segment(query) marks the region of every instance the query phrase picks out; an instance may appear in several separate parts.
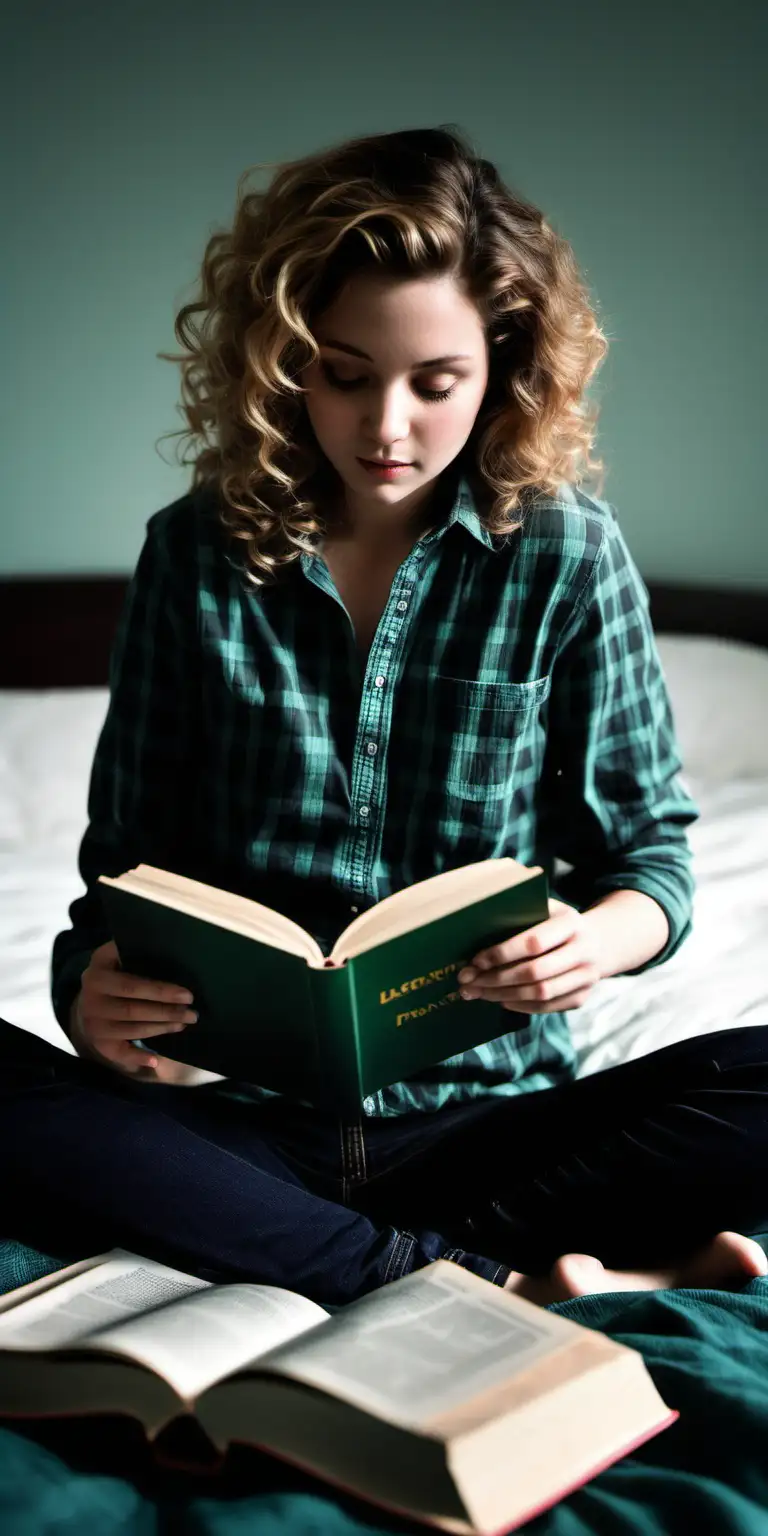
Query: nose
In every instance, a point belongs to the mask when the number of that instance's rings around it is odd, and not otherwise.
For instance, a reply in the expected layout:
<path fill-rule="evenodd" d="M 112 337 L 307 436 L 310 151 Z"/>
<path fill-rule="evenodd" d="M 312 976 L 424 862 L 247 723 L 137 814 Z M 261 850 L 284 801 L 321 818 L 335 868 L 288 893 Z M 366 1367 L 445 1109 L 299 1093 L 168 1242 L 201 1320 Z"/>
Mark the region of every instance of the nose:
<path fill-rule="evenodd" d="M 371 440 L 375 439 L 392 458 L 401 457 L 405 459 L 409 456 L 404 452 L 398 452 L 398 445 L 407 443 L 409 433 L 409 419 L 402 391 L 395 390 L 383 391 L 373 395 L 373 401 L 366 415 L 363 425 Z"/>

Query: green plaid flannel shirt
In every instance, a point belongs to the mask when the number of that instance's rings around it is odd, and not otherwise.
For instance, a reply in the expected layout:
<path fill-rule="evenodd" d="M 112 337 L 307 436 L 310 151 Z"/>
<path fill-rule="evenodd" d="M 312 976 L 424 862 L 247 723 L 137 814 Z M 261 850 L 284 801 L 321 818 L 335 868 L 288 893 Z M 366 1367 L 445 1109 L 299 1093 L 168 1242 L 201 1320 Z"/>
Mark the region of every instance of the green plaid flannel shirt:
<path fill-rule="evenodd" d="M 56 936 L 52 958 L 52 1003 L 62 1027 L 93 948 L 109 939 L 96 881 L 145 861 L 270 904 L 310 930 L 325 953 L 354 915 L 413 882 L 476 860 L 507 855 L 546 867 L 552 893 L 582 910 L 619 887 L 645 892 L 661 905 L 670 924 L 667 943 L 638 973 L 671 957 L 690 931 L 693 887 L 686 828 L 700 813 L 684 787 L 669 699 L 649 617 L 647 592 L 610 505 L 568 485 L 530 510 L 521 532 L 495 538 L 483 528 L 470 480 L 461 473 L 447 517 L 417 541 L 397 572 L 364 667 L 348 615 L 321 554 L 302 554 L 271 588 L 248 587 L 218 517 L 215 492 L 198 489 L 151 516 L 112 653 L 109 708 L 95 753 L 79 867 L 86 890 L 70 907 L 71 928 Z M 489 1094 L 504 1095 L 543 1088 L 573 1075 L 575 1057 L 566 1013 L 514 1015 L 489 1003 L 489 1042 L 365 1099 L 364 1114 L 389 1116 Z M 219 1091 L 240 1097 L 272 1097 L 257 1085 L 223 1082 Z"/>

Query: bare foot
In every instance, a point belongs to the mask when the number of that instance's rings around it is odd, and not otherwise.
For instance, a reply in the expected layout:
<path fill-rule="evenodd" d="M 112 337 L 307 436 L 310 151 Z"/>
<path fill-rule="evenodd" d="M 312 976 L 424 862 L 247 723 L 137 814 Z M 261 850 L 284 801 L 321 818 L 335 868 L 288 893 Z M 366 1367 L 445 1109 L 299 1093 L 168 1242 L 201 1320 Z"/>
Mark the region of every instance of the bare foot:
<path fill-rule="evenodd" d="M 667 1269 L 630 1271 L 608 1270 L 596 1257 L 572 1252 L 557 1259 L 548 1276 L 536 1278 L 512 1271 L 504 1287 L 539 1305 L 546 1305 L 580 1295 L 619 1291 L 653 1290 L 663 1288 L 703 1287 L 729 1290 L 738 1289 L 752 1278 L 768 1274 L 768 1259 L 758 1243 L 738 1233 L 723 1231 L 683 1262 Z"/>

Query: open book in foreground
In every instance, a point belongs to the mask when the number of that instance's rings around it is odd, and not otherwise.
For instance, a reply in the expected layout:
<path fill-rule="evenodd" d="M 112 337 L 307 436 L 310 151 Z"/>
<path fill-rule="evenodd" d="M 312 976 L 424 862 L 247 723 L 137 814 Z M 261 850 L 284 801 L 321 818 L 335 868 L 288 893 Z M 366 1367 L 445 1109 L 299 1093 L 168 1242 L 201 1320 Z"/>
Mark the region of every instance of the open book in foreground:
<path fill-rule="evenodd" d="M 387 897 L 356 918 L 340 936 L 327 960 L 313 937 L 288 917 L 258 902 L 143 864 L 117 877 L 100 876 L 99 884 L 111 933 L 125 970 L 190 988 L 199 1020 L 181 1032 L 163 1035 L 162 1054 L 191 1065 L 259 1085 L 321 1108 L 354 1113 L 366 1095 L 509 1031 L 509 1017 L 493 1002 L 461 999 L 456 974 L 479 951 L 549 917 L 546 872 L 505 858 L 489 859 L 441 873 Z"/>
<path fill-rule="evenodd" d="M 222 1459 L 231 1441 L 256 1446 L 386 1508 L 455 1533 L 490 1533 L 517 1527 L 678 1418 L 664 1405 L 638 1352 L 529 1303 L 452 1263 L 440 1259 L 331 1313 L 288 1289 L 253 1284 L 215 1285 L 120 1249 L 67 1267 L 0 1299 L 0 1415 L 29 1417 L 122 1412 L 140 1420 L 151 1442 L 179 1417 L 192 1415 Z"/>

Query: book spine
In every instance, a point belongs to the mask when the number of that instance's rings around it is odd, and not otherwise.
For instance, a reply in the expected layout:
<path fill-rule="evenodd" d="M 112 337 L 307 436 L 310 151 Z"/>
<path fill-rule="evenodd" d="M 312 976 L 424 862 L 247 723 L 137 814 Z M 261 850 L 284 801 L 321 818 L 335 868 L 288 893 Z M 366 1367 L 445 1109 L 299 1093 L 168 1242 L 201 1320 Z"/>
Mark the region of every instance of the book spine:
<path fill-rule="evenodd" d="M 319 1068 L 319 1093 L 322 1097 L 322 1106 L 344 1114 L 358 1115 L 362 1098 L 360 1048 L 355 997 L 351 965 L 310 969 L 310 979 Z"/>

